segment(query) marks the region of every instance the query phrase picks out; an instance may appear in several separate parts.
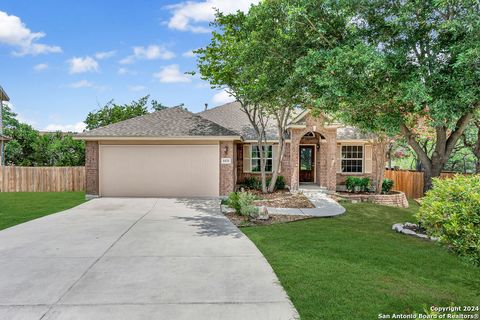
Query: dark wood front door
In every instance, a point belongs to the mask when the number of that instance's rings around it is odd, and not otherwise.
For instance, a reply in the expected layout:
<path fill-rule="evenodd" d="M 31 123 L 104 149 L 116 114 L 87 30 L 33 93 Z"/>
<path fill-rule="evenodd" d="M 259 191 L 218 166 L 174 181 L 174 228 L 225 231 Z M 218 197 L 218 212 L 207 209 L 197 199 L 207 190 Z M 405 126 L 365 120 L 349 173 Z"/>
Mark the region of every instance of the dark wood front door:
<path fill-rule="evenodd" d="M 300 155 L 299 168 L 299 182 L 314 182 L 314 168 L 315 158 L 314 154 L 315 148 L 314 146 L 300 146 L 299 155 Z"/>

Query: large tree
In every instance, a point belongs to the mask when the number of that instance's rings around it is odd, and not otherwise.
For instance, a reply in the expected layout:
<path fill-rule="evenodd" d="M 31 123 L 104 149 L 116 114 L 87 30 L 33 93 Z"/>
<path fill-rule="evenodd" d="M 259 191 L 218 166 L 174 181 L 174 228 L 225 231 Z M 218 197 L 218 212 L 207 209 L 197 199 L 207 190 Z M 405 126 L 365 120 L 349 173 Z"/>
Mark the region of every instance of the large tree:
<path fill-rule="evenodd" d="M 348 2 L 340 12 L 348 23 L 345 29 L 337 31 L 343 33 L 340 42 L 332 44 L 329 48 L 321 48 L 312 51 L 298 63 L 298 75 L 306 80 L 306 87 L 316 100 L 318 108 L 334 112 L 346 121 L 361 128 L 380 133 L 394 134 L 400 132 L 414 151 L 422 164 L 425 180 L 425 190 L 431 188 L 432 177 L 439 176 L 456 145 L 480 104 L 480 16 L 479 2 L 475 0 L 445 1 L 441 0 L 408 1 L 399 0 L 369 0 L 371 1 Z M 421 145 L 421 133 L 416 129 L 429 126 L 434 131 L 433 150 L 429 155 Z M 314 38 L 321 39 L 321 26 L 314 21 L 310 21 L 314 30 L 318 30 L 319 34 L 311 33 Z"/>
<path fill-rule="evenodd" d="M 104 126 L 146 114 L 149 112 L 148 104 L 150 95 L 148 95 L 126 104 L 116 104 L 113 99 L 111 100 L 98 110 L 93 111 L 88 114 L 85 121 L 86 127 L 89 130 Z M 151 100 L 150 104 L 152 109 L 156 111 L 162 110 L 168 107 L 155 100 Z"/>
<path fill-rule="evenodd" d="M 262 191 L 267 192 L 265 167 L 267 150 L 266 145 L 266 126 L 269 120 L 269 115 L 265 110 L 265 106 L 260 103 L 264 90 L 256 75 L 248 70 L 257 56 L 248 50 L 248 37 L 254 30 L 252 25 L 247 23 L 247 16 L 242 12 L 227 15 L 217 12 L 215 20 L 213 24 L 216 29 L 212 34 L 211 42 L 206 47 L 195 51 L 197 55 L 198 67 L 203 80 L 207 80 L 213 88 L 223 88 L 239 102 L 256 134 L 260 157 L 260 163 Z"/>

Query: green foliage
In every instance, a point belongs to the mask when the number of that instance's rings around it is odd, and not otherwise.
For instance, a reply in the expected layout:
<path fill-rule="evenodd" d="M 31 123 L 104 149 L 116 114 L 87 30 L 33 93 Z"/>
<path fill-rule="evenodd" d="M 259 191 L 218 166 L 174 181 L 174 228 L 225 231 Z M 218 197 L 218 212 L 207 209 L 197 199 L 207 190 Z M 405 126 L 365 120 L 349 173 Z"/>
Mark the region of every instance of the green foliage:
<path fill-rule="evenodd" d="M 261 182 L 256 177 L 252 176 L 250 177 L 246 177 L 244 180 L 242 185 L 247 188 L 250 189 L 261 189 Z"/>
<path fill-rule="evenodd" d="M 467 176 L 458 175 L 450 179 L 434 179 L 434 188 L 430 190 L 423 199 L 421 208 L 416 216 L 418 220 L 431 236 L 437 237 L 439 241 L 445 244 L 452 250 L 458 254 L 466 257 L 478 265 L 480 265 L 480 176 L 477 175 Z"/>
<path fill-rule="evenodd" d="M 120 105 L 116 104 L 112 100 L 100 109 L 89 113 L 85 121 L 86 129 L 90 130 L 135 117 L 147 114 L 148 110 L 147 104 L 149 97 L 148 95 L 141 98 L 137 101 L 133 101 L 129 104 Z M 161 109 L 165 107 L 153 99 L 152 105 L 155 108 Z"/>
<path fill-rule="evenodd" d="M 370 178 L 366 177 L 362 177 L 348 176 L 346 179 L 346 187 L 347 191 L 352 192 L 368 192 L 370 189 L 371 182 Z"/>
<path fill-rule="evenodd" d="M 275 182 L 275 190 L 281 190 L 285 189 L 285 185 L 286 186 L 284 177 L 279 175 L 278 177 L 277 175 L 277 180 Z M 270 180 L 272 179 L 267 179 L 267 184 L 270 184 Z"/>
<path fill-rule="evenodd" d="M 258 215 L 258 208 L 252 204 L 256 197 L 256 196 L 250 193 L 246 192 L 231 192 L 227 200 L 228 205 L 235 210 L 237 214 L 251 218 L 256 218 Z"/>
<path fill-rule="evenodd" d="M 231 192 L 226 200 L 226 204 L 230 207 L 234 209 L 237 213 L 240 212 L 241 207 L 240 209 L 239 196 L 239 192 Z"/>
<path fill-rule="evenodd" d="M 382 183 L 382 192 L 383 194 L 387 194 L 391 191 L 392 187 L 393 189 L 394 181 L 390 179 L 384 179 Z"/>
<path fill-rule="evenodd" d="M 4 120 L 5 126 L 5 135 L 9 136 L 12 140 L 5 144 L 5 161 L 7 165 L 28 166 L 80 166 L 84 165 L 85 157 L 85 145 L 83 141 L 74 140 L 70 134 L 52 133 L 41 134 L 31 126 L 27 124 L 19 122 L 16 118 L 16 114 L 12 112 L 8 106 L 4 106 L 5 110 L 5 116 Z"/>
<path fill-rule="evenodd" d="M 243 182 L 242 185 L 247 188 L 250 189 L 261 190 L 262 186 L 261 185 L 261 181 L 255 177 L 251 176 L 253 177 L 246 177 Z M 281 190 L 285 189 L 286 183 L 285 185 L 285 180 L 283 176 L 277 176 L 277 179 L 275 183 L 275 190 Z M 271 180 L 271 178 L 267 178 L 266 183 L 268 185 L 270 184 Z"/>

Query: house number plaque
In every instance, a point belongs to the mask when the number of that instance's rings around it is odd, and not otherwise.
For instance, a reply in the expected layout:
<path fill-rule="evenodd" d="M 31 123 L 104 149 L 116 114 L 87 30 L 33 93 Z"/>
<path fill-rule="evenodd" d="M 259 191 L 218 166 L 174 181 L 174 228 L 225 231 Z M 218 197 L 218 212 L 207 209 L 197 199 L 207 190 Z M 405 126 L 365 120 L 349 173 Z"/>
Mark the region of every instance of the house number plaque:
<path fill-rule="evenodd" d="M 221 158 L 221 164 L 231 164 L 232 160 L 231 158 Z"/>

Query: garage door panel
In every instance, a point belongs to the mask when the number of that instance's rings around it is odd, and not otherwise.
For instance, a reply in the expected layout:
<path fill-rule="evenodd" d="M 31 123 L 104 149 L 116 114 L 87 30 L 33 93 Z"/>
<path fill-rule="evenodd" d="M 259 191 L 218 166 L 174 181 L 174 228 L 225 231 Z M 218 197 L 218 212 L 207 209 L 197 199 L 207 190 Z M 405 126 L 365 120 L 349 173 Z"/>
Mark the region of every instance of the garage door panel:
<path fill-rule="evenodd" d="M 100 149 L 100 192 L 102 196 L 219 196 L 219 152 L 218 145 L 173 145 L 123 146 L 113 145 L 109 146 L 103 145 Z"/>

